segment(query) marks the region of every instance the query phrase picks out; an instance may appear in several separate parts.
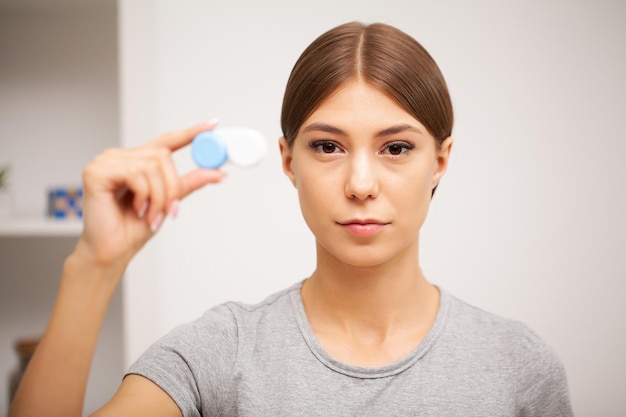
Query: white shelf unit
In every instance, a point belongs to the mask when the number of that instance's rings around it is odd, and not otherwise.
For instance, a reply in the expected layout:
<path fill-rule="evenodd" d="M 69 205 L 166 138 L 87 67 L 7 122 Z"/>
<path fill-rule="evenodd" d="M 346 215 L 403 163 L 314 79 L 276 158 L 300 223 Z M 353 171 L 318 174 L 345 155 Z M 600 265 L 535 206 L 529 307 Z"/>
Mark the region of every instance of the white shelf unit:
<path fill-rule="evenodd" d="M 60 220 L 36 217 L 14 217 L 6 219 L 0 219 L 0 237 L 78 237 L 82 231 L 82 221 L 78 219 Z"/>
<path fill-rule="evenodd" d="M 39 336 L 44 330 L 55 300 L 64 260 L 71 253 L 82 230 L 82 222 L 78 220 L 56 220 L 24 213 L 45 213 L 46 189 L 51 186 L 73 186 L 80 182 L 82 168 L 102 149 L 119 145 L 119 88 L 118 5 L 116 0 L 30 0 L 14 2 L 0 2 L 0 92 L 0 165 L 9 164 L 11 168 L 9 188 L 12 198 L 12 216 L 0 219 L 0 416 L 6 415 L 8 407 L 8 378 L 19 362 L 13 346 L 17 339 Z M 121 381 L 124 370 L 122 299 L 121 289 L 114 296 L 99 339 L 85 401 L 85 415 L 93 412 L 112 396 Z"/>

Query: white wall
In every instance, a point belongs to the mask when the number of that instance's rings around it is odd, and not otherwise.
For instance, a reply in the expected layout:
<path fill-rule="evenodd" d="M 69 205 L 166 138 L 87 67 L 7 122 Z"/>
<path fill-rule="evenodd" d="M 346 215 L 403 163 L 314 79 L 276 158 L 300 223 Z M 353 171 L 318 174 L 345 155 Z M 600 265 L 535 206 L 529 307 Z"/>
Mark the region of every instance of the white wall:
<path fill-rule="evenodd" d="M 9 163 L 11 167 L 10 185 L 13 197 L 14 212 L 18 215 L 45 215 L 47 199 L 46 189 L 51 186 L 80 184 L 82 168 L 105 146 L 112 146 L 119 143 L 118 104 L 116 9 L 114 0 L 98 0 L 83 8 L 78 0 L 48 0 L 41 2 L 20 0 L 19 2 L 0 2 L 0 166 Z"/>
<path fill-rule="evenodd" d="M 626 414 L 626 374 L 624 321 L 626 288 L 624 162 L 626 154 L 626 47 L 626 3 L 613 1 L 456 1 L 438 2 L 389 0 L 384 2 L 358 0 L 301 2 L 278 1 L 146 1 L 121 1 L 123 136 L 125 145 L 137 144 L 166 130 L 179 128 L 217 116 L 224 125 L 254 126 L 267 135 L 272 149 L 279 135 L 279 115 L 283 89 L 292 66 L 306 45 L 325 30 L 349 20 L 383 21 L 397 26 L 415 37 L 432 53 L 446 75 L 456 108 L 455 145 L 450 170 L 439 189 L 423 234 L 422 264 L 426 274 L 434 282 L 470 302 L 491 311 L 526 322 L 558 351 L 567 368 L 576 416 L 617 416 Z M 133 360 L 152 341 L 176 324 L 193 319 L 208 307 L 230 299 L 255 301 L 309 275 L 314 264 L 313 241 L 300 217 L 295 192 L 282 174 L 277 150 L 254 170 L 231 168 L 227 182 L 201 191 L 184 201 L 179 219 L 166 225 L 131 266 L 125 285 L 128 362 Z M 193 167 L 186 150 L 176 159 L 182 172 Z"/>

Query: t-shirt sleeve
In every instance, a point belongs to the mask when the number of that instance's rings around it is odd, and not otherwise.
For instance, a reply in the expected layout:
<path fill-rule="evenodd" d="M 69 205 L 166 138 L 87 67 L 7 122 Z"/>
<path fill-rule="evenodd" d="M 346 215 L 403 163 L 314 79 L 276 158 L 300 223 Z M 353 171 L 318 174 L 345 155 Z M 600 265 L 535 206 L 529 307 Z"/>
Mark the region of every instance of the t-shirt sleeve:
<path fill-rule="evenodd" d="M 524 326 L 519 342 L 518 351 L 518 374 L 516 394 L 517 398 L 516 417 L 573 417 L 566 375 L 564 367 L 554 350 L 548 346 L 545 342 L 529 329 Z"/>
<path fill-rule="evenodd" d="M 228 306 L 222 305 L 208 311 L 200 318 L 193 322 L 177 327 L 150 347 L 130 368 L 127 373 L 140 375 L 152 381 L 165 391 L 176 402 L 184 417 L 200 417 L 204 412 L 213 410 L 212 415 L 217 413 L 222 402 L 224 391 L 230 379 L 237 352 L 237 324 Z"/>

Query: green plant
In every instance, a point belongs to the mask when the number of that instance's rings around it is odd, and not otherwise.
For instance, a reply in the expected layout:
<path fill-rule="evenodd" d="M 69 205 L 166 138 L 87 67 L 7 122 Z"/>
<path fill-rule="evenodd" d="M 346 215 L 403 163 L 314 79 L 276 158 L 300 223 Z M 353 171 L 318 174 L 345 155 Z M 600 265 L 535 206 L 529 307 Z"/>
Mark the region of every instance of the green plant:
<path fill-rule="evenodd" d="M 0 167 L 0 190 L 1 190 L 7 187 L 8 183 L 8 179 L 9 173 L 10 170 L 8 166 L 3 166 L 5 167 Z"/>

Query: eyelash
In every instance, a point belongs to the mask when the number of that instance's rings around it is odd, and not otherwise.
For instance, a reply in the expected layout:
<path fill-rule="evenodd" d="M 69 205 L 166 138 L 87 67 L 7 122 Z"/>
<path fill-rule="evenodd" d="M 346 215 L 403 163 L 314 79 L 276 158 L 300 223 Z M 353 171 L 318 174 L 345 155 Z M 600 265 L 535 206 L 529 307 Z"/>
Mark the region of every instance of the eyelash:
<path fill-rule="evenodd" d="M 333 141 L 329 140 L 314 140 L 309 143 L 309 147 L 315 151 L 319 153 L 328 154 L 337 153 L 336 150 L 343 151 L 342 147 Z M 404 154 L 414 149 L 415 145 L 409 142 L 401 141 L 394 141 L 386 143 L 383 147 L 383 152 L 388 151 L 393 147 L 399 147 L 401 152 L 397 154 L 389 153 L 390 156 L 395 157 L 399 157 Z M 332 152 L 324 152 L 323 147 L 329 145 L 332 146 Z"/>
<path fill-rule="evenodd" d="M 310 148 L 319 153 L 329 154 L 334 153 L 335 150 L 342 150 L 342 149 L 339 145 L 334 142 L 330 140 L 314 140 L 310 142 L 309 143 Z M 335 148 L 333 148 L 333 152 L 325 152 L 323 149 L 324 146 L 329 146 L 327 145 L 331 145 Z"/>
<path fill-rule="evenodd" d="M 403 141 L 394 141 L 392 142 L 386 143 L 384 146 L 384 150 L 390 150 L 392 146 L 393 147 L 400 147 L 401 149 L 401 153 L 399 154 L 389 154 L 392 156 L 398 157 L 414 149 L 415 147 L 416 146 L 412 143 Z"/>

